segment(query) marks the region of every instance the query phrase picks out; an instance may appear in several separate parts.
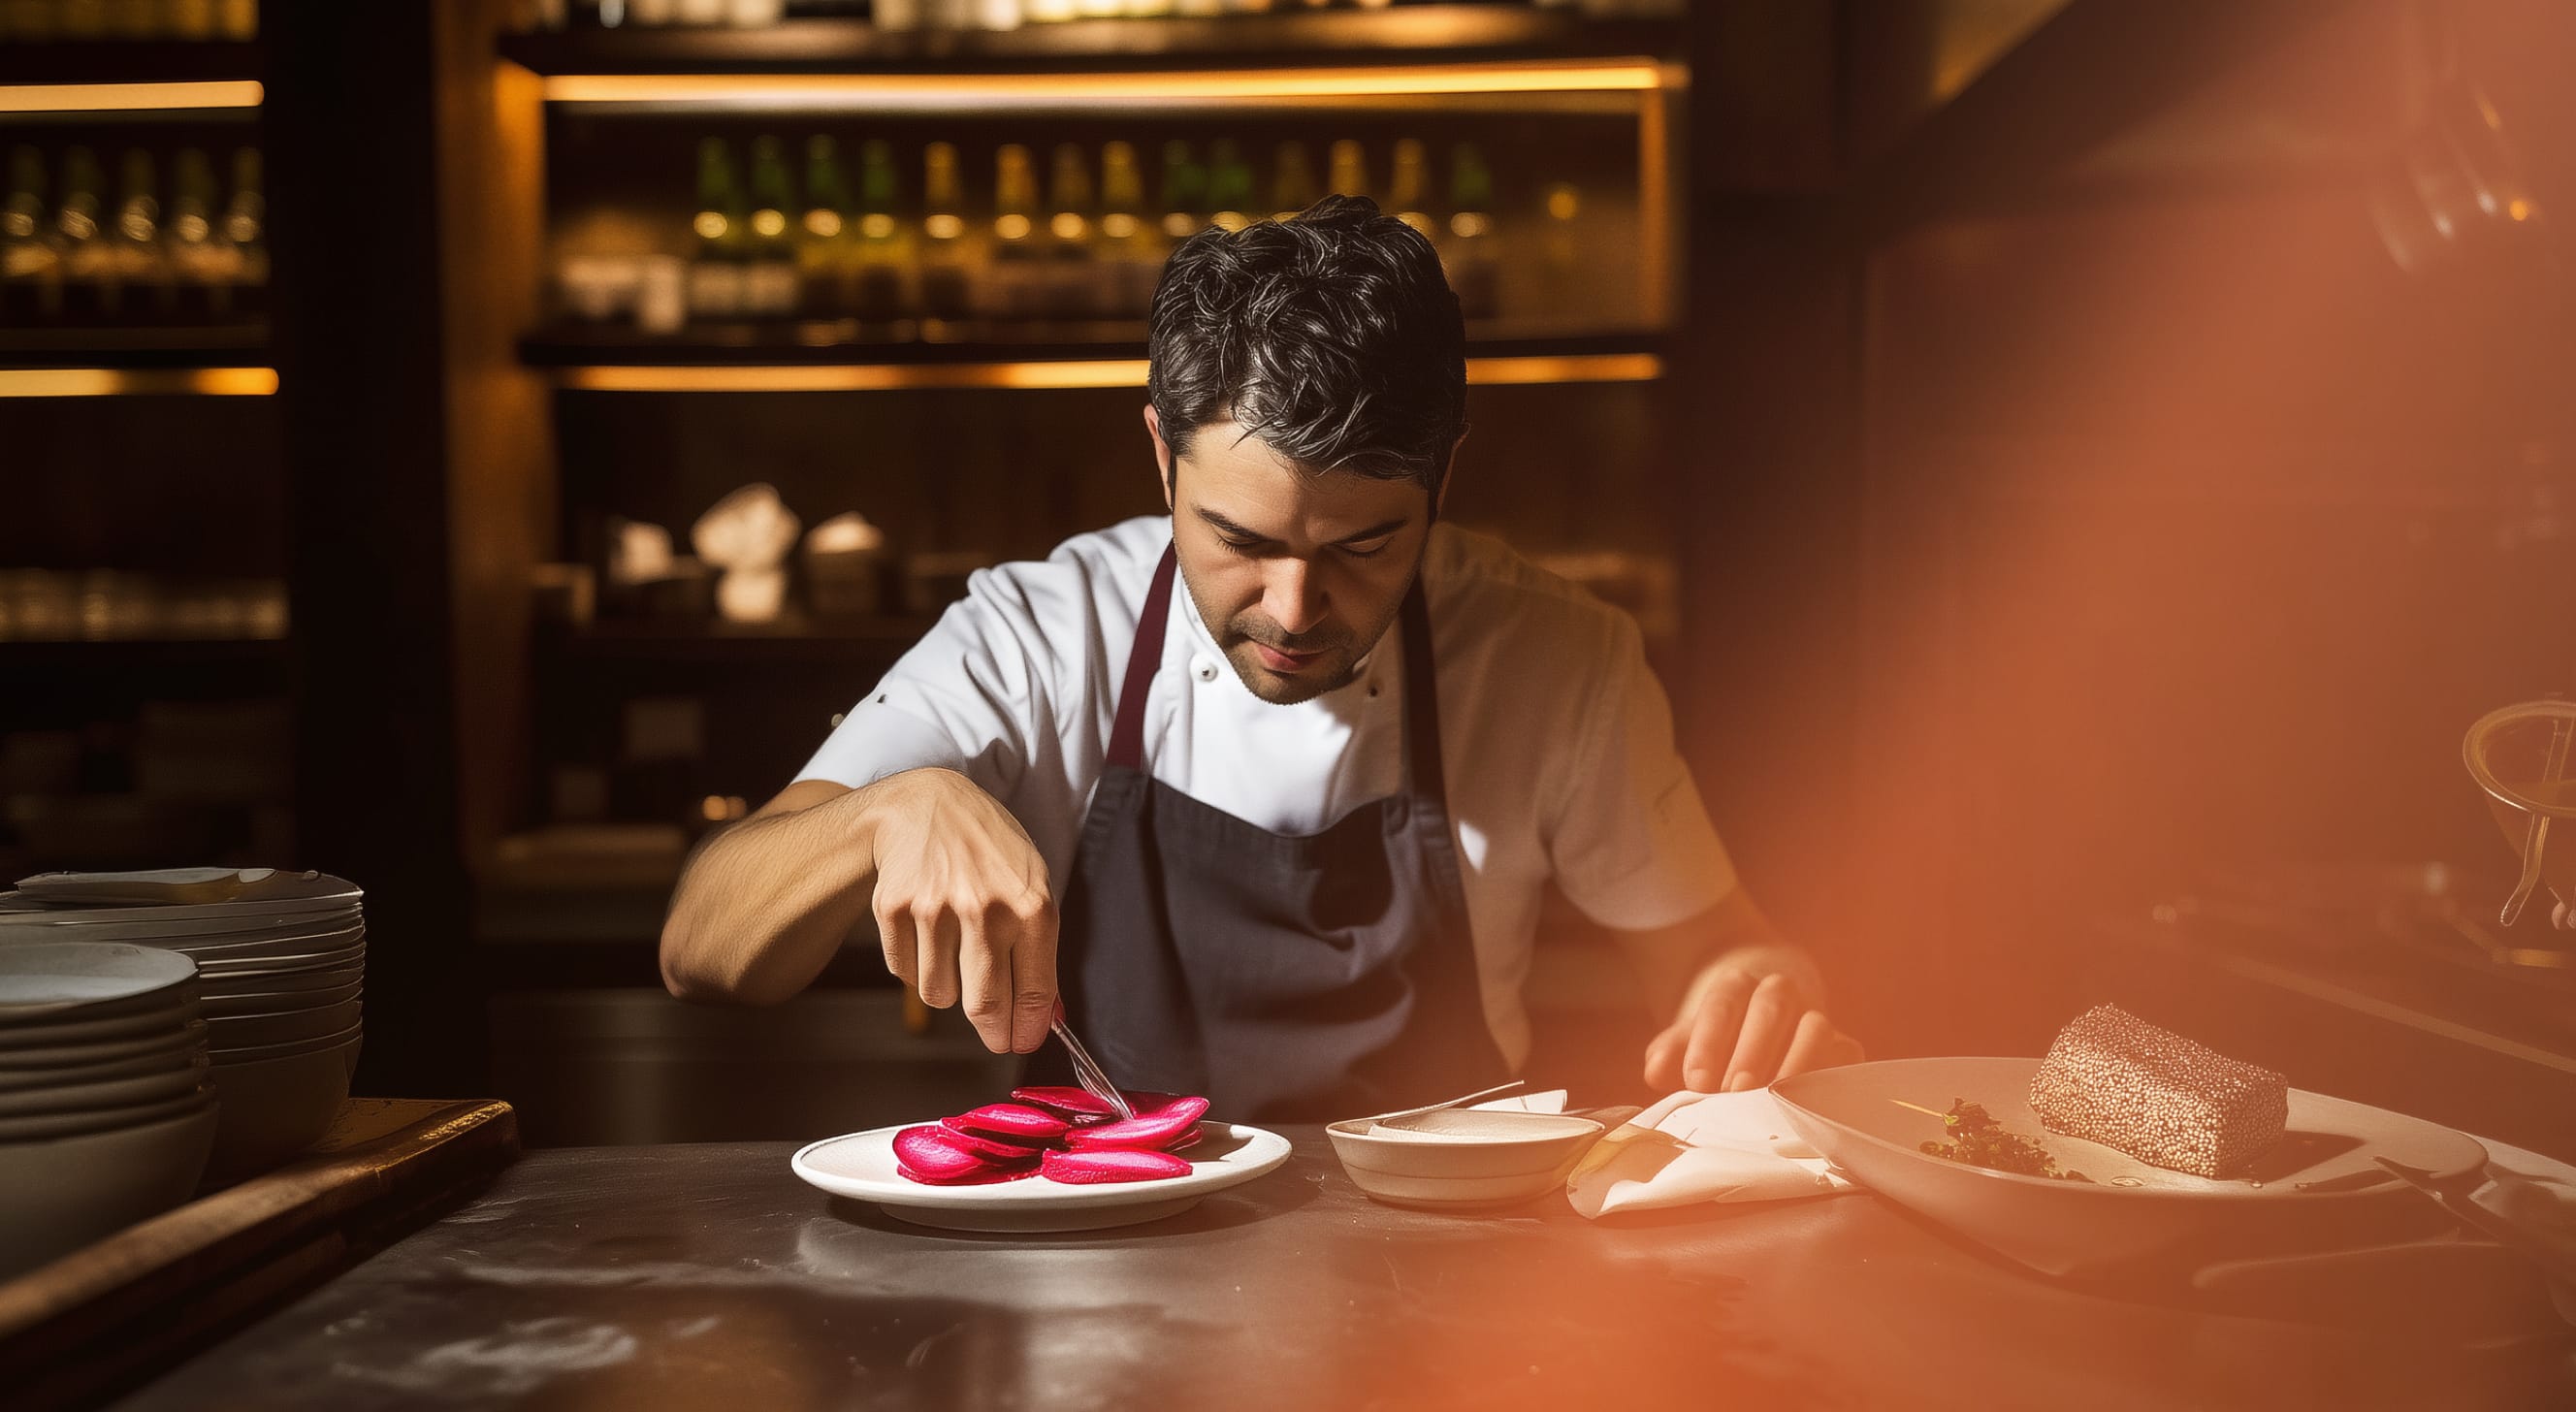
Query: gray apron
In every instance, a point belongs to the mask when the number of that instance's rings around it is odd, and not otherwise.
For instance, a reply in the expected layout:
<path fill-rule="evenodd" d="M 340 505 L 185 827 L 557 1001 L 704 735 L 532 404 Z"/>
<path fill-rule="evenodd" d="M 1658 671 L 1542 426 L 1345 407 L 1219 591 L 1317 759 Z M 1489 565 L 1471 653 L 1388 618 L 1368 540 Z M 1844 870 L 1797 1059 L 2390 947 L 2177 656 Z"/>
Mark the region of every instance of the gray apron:
<path fill-rule="evenodd" d="M 1105 770 L 1092 799 L 1061 912 L 1059 980 L 1070 1023 L 1121 1087 L 1209 1096 L 1216 1116 L 1261 1121 L 1334 1119 L 1435 1101 L 1496 1083 L 1510 1075 L 1487 1026 L 1444 786 L 1431 638 L 1419 581 L 1403 601 L 1405 778 L 1399 794 L 1363 805 L 1315 835 L 1277 835 L 1153 780 L 1142 762 L 1143 710 L 1165 638 L 1177 562 L 1168 548 L 1153 579 L 1130 654 Z"/>

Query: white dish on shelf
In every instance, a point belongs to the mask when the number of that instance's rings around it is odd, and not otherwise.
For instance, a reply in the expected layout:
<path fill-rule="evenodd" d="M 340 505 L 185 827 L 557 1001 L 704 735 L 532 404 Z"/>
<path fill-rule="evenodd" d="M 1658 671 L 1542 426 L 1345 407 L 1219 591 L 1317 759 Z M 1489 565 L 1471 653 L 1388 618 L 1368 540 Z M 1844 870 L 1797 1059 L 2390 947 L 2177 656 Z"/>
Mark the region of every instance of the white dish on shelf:
<path fill-rule="evenodd" d="M 790 1167 L 803 1181 L 834 1195 L 876 1204 L 891 1216 L 912 1224 L 975 1231 L 1024 1232 L 1078 1231 L 1134 1224 L 1180 1214 L 1208 1195 L 1262 1176 L 1285 1163 L 1292 1151 L 1286 1138 L 1257 1127 L 1210 1122 L 1200 1124 L 1201 1142 L 1177 1154 L 1191 1161 L 1190 1174 L 1150 1181 L 1091 1185 L 1063 1184 L 1038 1176 L 985 1185 L 932 1187 L 900 1177 L 891 1141 L 908 1123 L 813 1142 L 795 1154 Z"/>
<path fill-rule="evenodd" d="M 85 1059 L 37 1064 L 17 1064 L 18 1051 L 0 1051 L 0 1097 L 27 1089 L 92 1083 L 181 1069 L 204 1052 L 205 1028 L 201 1022 L 152 1046 Z"/>
<path fill-rule="evenodd" d="M 364 892 L 346 880 L 321 873 L 287 874 L 263 870 L 242 870 L 237 876 L 265 872 L 270 875 L 244 889 L 257 895 L 210 899 L 189 897 L 184 894 L 204 886 L 202 878 L 235 870 L 177 869 L 138 873 L 47 873 L 19 880 L 14 891 L 0 893 L 0 910 L 76 910 L 119 921 L 151 916 L 176 917 L 239 915 L 264 909 L 311 912 L 360 905 Z M 141 901 L 113 895 L 137 890 L 155 892 L 173 901 Z M 155 880 L 182 880 L 176 887 Z"/>
<path fill-rule="evenodd" d="M 323 909 L 254 911 L 214 917 L 125 915 L 133 911 L 164 912 L 178 909 L 35 908 L 0 905 L 0 942 L 52 939 L 116 940 L 150 944 L 252 941 L 290 934 L 340 930 L 361 923 L 364 914 L 360 908 L 336 905 Z"/>
<path fill-rule="evenodd" d="M 360 924 L 323 931 L 298 928 L 253 940 L 204 941 L 188 938 L 173 938 L 145 943 L 186 954 L 196 960 L 200 968 L 270 963 L 278 959 L 328 953 L 363 945 L 366 929 Z"/>
<path fill-rule="evenodd" d="M 1861 1186 L 2035 1270 L 2054 1275 L 2087 1274 L 2162 1264 L 2332 1250 L 2448 1228 L 2437 1207 L 2375 1164 L 2382 1155 L 2447 1178 L 2482 1170 L 2487 1152 L 2477 1140 L 2440 1125 L 2358 1103 L 2292 1088 L 2286 1134 L 2279 1145 L 2244 1177 L 2214 1180 L 2154 1167 L 2114 1148 L 2046 1131 L 2027 1102 L 2038 1059 L 1966 1057 L 1890 1060 L 1812 1071 L 1770 1086 L 1798 1133 Z M 1919 1149 L 1945 1132 L 1939 1118 L 1901 1106 L 1899 1100 L 1939 1111 L 1960 1099 L 1979 1103 L 2009 1131 L 2037 1141 L 2064 1170 L 2083 1172 L 2089 1182 L 2057 1180 L 1967 1166 Z"/>
<path fill-rule="evenodd" d="M 231 1054 L 250 1049 L 283 1046 L 343 1036 L 360 1022 L 363 1002 L 354 998 L 335 1004 L 278 1013 L 229 1017 L 209 1017 L 209 1052 Z"/>
<path fill-rule="evenodd" d="M 319 1050 L 332 1050 L 357 1043 L 363 1036 L 363 1023 L 319 1037 L 257 1046 L 224 1047 L 211 1045 L 209 1051 L 217 1065 L 253 1063 L 305 1054 Z"/>
<path fill-rule="evenodd" d="M 218 999 L 231 1002 L 267 997 L 287 999 L 300 995 L 346 989 L 363 985 L 364 967 L 362 963 L 318 970 L 256 971 L 216 976 L 203 982 L 203 997 L 210 1004 Z"/>
<path fill-rule="evenodd" d="M 363 965 L 366 949 L 363 942 L 337 951 L 203 963 L 199 970 L 209 986 L 229 981 L 228 989 L 240 990 L 242 980 L 277 977 L 290 974 L 337 970 Z"/>
<path fill-rule="evenodd" d="M 15 890 L 24 897 L 48 904 L 162 906 L 283 898 L 300 899 L 331 895 L 337 890 L 317 872 L 294 873 L 265 868 L 242 869 L 198 867 L 120 872 L 49 872 L 18 880 Z"/>
<path fill-rule="evenodd" d="M 189 1056 L 186 1062 L 135 1074 L 74 1083 L 56 1083 L 0 1091 L 0 1118 L 60 1114 L 88 1114 L 155 1105 L 194 1094 L 207 1079 L 211 1061 L 201 1053 Z"/>
<path fill-rule="evenodd" d="M 211 1103 L 202 1103 L 152 1120 L 52 1138 L 0 1143 L 0 1243 L 0 1281 L 186 1202 L 198 1185 L 216 1134 L 219 1116 Z"/>
<path fill-rule="evenodd" d="M 218 1022 L 300 1012 L 354 1002 L 362 997 L 363 983 L 351 982 L 328 989 L 255 992 L 227 995 L 210 992 L 202 1003 L 207 1019 Z"/>
<path fill-rule="evenodd" d="M 104 1020 L 62 1020 L 49 1026 L 0 1026 L 0 1065 L 13 1061 L 9 1056 L 22 1049 L 57 1049 L 94 1044 L 122 1044 L 184 1030 L 204 1009 L 204 1002 L 190 995 L 176 1004 L 129 1015 L 110 1015 Z"/>
<path fill-rule="evenodd" d="M 216 1091 L 208 1087 L 173 1099 L 77 1113 L 20 1115 L 0 1117 L 0 1145 L 45 1140 L 162 1121 L 215 1103 Z"/>
<path fill-rule="evenodd" d="M 132 1061 L 149 1056 L 175 1056 L 191 1049 L 205 1049 L 207 1024 L 192 1010 L 181 1010 L 177 1026 L 154 1026 L 98 1038 L 72 1038 L 59 1044 L 0 1045 L 0 1071 L 9 1074 Z"/>
<path fill-rule="evenodd" d="M 32 1031 L 59 1025 L 134 1017 L 172 1011 L 194 998 L 195 965 L 189 958 L 170 951 L 122 943 L 78 941 L 47 941 L 0 947 L 0 1031 Z"/>

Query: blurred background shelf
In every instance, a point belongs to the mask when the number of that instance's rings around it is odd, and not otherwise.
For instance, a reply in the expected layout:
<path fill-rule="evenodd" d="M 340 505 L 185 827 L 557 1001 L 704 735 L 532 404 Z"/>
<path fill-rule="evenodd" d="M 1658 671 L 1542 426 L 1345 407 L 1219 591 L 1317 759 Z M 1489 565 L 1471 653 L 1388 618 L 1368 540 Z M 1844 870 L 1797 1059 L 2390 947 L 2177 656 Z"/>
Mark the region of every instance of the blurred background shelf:
<path fill-rule="evenodd" d="M 1681 49 L 1685 32 L 1679 22 L 1604 21 L 1516 6 L 1428 5 L 1387 10 L 1152 20 L 1092 20 L 1028 26 L 1012 31 L 889 31 L 861 22 L 811 20 L 758 29 L 657 29 L 581 30 L 508 36 L 499 44 L 502 56 L 540 75 L 911 73 L 1043 73 L 1070 69 L 1154 71 L 1184 66 L 1270 68 L 1303 64 L 1374 65 L 1471 60 L 1550 59 L 1666 54 Z"/>
<path fill-rule="evenodd" d="M 257 676 L 283 684 L 289 660 L 289 645 L 283 638 L 229 638 L 71 641 L 0 641 L 0 681 L 57 682 L 70 677 L 145 676 L 175 671 Z"/>
<path fill-rule="evenodd" d="M 266 74 L 264 46 L 255 41 L 33 41 L 14 38 L 0 40 L 0 87 L 36 85 L 115 85 L 261 81 Z"/>
<path fill-rule="evenodd" d="M 673 663 L 699 665 L 816 662 L 848 662 L 854 655 L 899 652 L 918 640 L 936 621 L 934 614 L 841 619 L 799 618 L 764 624 L 738 624 L 719 621 L 604 621 L 579 630 L 546 635 L 539 640 L 547 651 L 575 661 Z"/>
<path fill-rule="evenodd" d="M 57 328 L 53 329 L 0 329 L 0 369 L 85 368 L 136 369 L 246 368 L 266 366 L 270 355 L 265 330 L 254 326 L 226 328 L 188 328 L 125 330 Z"/>

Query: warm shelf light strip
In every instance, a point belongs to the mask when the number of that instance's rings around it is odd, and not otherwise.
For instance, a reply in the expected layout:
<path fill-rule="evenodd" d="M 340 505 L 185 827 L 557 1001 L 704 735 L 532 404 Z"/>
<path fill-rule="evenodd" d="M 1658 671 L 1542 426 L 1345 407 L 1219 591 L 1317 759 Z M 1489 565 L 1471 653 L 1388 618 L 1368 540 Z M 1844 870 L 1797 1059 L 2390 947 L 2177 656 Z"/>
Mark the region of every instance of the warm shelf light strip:
<path fill-rule="evenodd" d="M 0 398 L 54 398 L 132 395 L 183 395 L 266 396 L 275 394 L 279 380 L 274 369 L 258 367 L 160 369 L 57 368 L 0 370 Z"/>
<path fill-rule="evenodd" d="M 257 80 L 31 85 L 0 85 L 0 113 L 105 112 L 254 108 L 262 105 L 264 88 Z"/>
<path fill-rule="evenodd" d="M 544 79 L 544 97 L 555 103 L 745 104 L 778 107 L 1012 105 L 1065 102 L 1086 103 L 1226 102 L 1238 100 L 1651 91 L 1665 86 L 1665 69 L 1650 58 L 1608 60 L 1158 73 L 792 75 L 784 74 L 634 75 L 558 75 Z"/>
<path fill-rule="evenodd" d="M 563 369 L 558 377 L 564 387 L 584 391 L 641 392 L 735 391 L 740 392 L 857 391 L 947 388 L 1063 389 L 1142 388 L 1148 366 L 1142 359 L 937 365 L 701 366 L 590 365 Z M 1467 371 L 1470 384 L 1497 385 L 1651 381 L 1663 375 L 1659 356 L 1620 354 L 1470 358 Z"/>

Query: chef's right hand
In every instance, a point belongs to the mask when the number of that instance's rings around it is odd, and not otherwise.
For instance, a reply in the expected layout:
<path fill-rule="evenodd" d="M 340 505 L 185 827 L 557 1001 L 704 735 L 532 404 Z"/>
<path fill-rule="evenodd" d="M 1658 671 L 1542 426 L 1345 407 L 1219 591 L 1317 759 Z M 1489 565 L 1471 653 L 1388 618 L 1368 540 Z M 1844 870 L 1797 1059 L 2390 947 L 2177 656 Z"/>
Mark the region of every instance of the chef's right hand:
<path fill-rule="evenodd" d="M 875 868 L 872 906 L 888 968 L 935 1008 L 963 1004 L 966 1016 L 993 1052 L 1033 1053 L 1046 1039 L 1056 1000 L 1057 915 L 1045 862 L 1021 825 L 998 801 L 960 773 L 920 768 L 877 782 L 870 805 Z"/>

